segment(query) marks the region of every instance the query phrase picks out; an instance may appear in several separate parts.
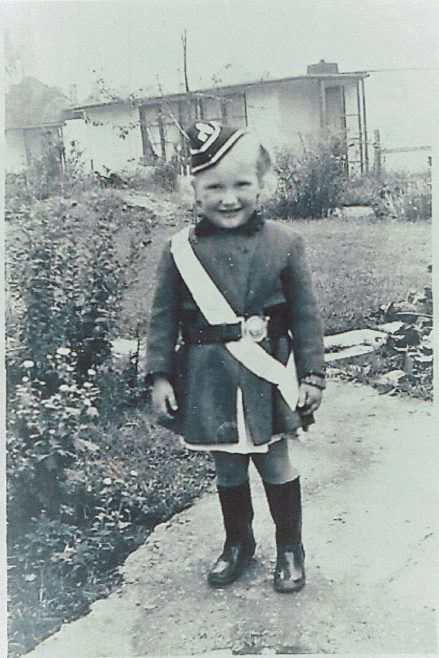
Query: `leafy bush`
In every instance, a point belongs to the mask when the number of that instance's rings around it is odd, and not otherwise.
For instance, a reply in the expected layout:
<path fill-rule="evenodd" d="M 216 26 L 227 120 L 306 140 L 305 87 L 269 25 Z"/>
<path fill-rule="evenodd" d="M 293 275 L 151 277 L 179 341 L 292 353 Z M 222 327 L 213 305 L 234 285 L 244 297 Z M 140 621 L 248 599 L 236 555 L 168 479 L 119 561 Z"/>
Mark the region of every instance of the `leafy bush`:
<path fill-rule="evenodd" d="M 98 390 L 91 381 L 85 381 L 80 387 L 75 380 L 76 353 L 72 353 L 69 348 L 59 348 L 54 355 L 47 355 L 53 363 L 53 371 L 56 375 L 57 383 L 51 394 L 47 394 L 47 383 L 39 378 L 33 361 L 25 360 L 22 366 L 26 374 L 10 393 L 8 418 L 7 449 L 8 518 L 11 534 L 20 534 L 30 519 L 44 511 L 51 518 L 56 518 L 59 514 L 65 480 L 65 470 L 73 461 L 78 450 L 93 449 L 93 445 L 87 440 L 90 424 L 99 414 L 96 404 Z M 90 378 L 96 374 L 94 370 L 89 370 Z"/>
<path fill-rule="evenodd" d="M 346 182 L 341 199 L 343 205 L 366 205 L 371 206 L 377 218 L 389 218 L 399 221 L 405 220 L 412 221 L 431 219 L 432 212 L 431 174 L 409 174 L 405 172 L 385 172 L 378 176 L 372 172 L 348 179 Z"/>
<path fill-rule="evenodd" d="M 88 369 L 102 364 L 109 358 L 111 351 L 111 340 L 116 337 L 121 301 L 132 277 L 136 277 L 136 264 L 147 241 L 153 219 L 141 210 L 129 209 L 117 193 L 105 190 L 95 190 L 71 199 L 56 197 L 34 205 L 25 217 L 16 218 L 11 228 L 7 245 L 7 267 L 9 303 L 10 312 L 7 327 L 9 343 L 9 373 L 13 373 L 15 364 L 27 358 L 35 362 L 40 378 L 50 380 L 51 366 L 46 357 L 60 347 L 68 347 L 77 353 L 78 381 L 83 379 Z"/>
<path fill-rule="evenodd" d="M 179 173 L 176 159 L 167 162 L 163 161 L 155 165 L 153 171 L 151 179 L 153 184 L 160 189 L 170 192 L 177 190 L 178 173 Z"/>
<path fill-rule="evenodd" d="M 275 170 L 278 180 L 278 188 L 273 199 L 266 204 L 266 208 L 271 216 L 286 218 L 317 218 L 326 217 L 330 212 L 339 205 L 345 179 L 345 172 L 343 163 L 344 145 L 342 138 L 333 134 L 310 139 L 302 143 L 301 150 L 279 150 L 276 155 Z"/>
<path fill-rule="evenodd" d="M 20 214 L 20 210 L 34 203 L 60 194 L 67 196 L 83 187 L 87 190 L 93 183 L 93 177 L 86 174 L 85 167 L 81 152 L 73 140 L 66 149 L 51 136 L 46 137 L 45 148 L 39 156 L 33 158 L 29 166 L 24 170 L 18 173 L 7 172 L 5 178 L 5 218 L 15 220 Z"/>
<path fill-rule="evenodd" d="M 125 405 L 138 401 L 145 391 L 137 386 L 137 374 L 129 362 L 123 369 L 112 364 L 111 341 L 117 335 L 121 301 L 132 276 L 136 276 L 136 265 L 152 221 L 141 211 L 130 210 L 114 192 L 96 190 L 70 199 L 55 197 L 35 204 L 26 216 L 21 215 L 11 222 L 7 247 L 8 263 L 7 267 L 9 300 L 6 330 L 7 342 L 8 412 L 9 417 L 8 450 L 9 499 L 11 527 L 22 528 L 33 515 L 45 510 L 53 518 L 57 516 L 65 468 L 74 458 L 78 443 L 85 439 L 93 412 L 104 416 L 114 414 Z"/>

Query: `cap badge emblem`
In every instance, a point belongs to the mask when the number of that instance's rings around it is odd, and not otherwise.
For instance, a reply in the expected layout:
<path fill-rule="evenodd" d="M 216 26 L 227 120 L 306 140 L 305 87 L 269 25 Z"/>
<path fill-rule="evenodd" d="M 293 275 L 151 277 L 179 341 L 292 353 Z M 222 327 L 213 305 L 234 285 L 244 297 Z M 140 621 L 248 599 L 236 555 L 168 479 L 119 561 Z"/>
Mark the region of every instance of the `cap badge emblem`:
<path fill-rule="evenodd" d="M 198 131 L 197 138 L 200 141 L 204 143 L 215 133 L 215 128 L 211 125 L 206 123 L 198 122 L 194 124 Z"/>

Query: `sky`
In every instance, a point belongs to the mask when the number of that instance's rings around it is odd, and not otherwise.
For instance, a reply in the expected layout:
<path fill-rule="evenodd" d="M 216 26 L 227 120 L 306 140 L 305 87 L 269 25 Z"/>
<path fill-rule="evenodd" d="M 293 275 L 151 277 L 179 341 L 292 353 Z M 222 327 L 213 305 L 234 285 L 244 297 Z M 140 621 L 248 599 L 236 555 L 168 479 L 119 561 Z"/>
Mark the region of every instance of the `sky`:
<path fill-rule="evenodd" d="M 187 31 L 187 62 L 190 89 L 212 86 L 215 81 L 230 83 L 305 74 L 307 65 L 323 59 L 338 63 L 340 71 L 400 69 L 372 74 L 366 84 L 368 107 L 372 122 L 379 122 L 386 136 L 395 141 L 408 138 L 417 143 L 426 139 L 432 123 L 431 88 L 434 82 L 430 69 L 438 64 L 439 2 L 429 0 L 110 0 L 2 2 L 3 18 L 13 50 L 22 56 L 16 74 L 33 75 L 47 84 L 61 87 L 67 93 L 71 85 L 77 85 L 79 101 L 87 96 L 98 78 L 102 78 L 108 87 L 130 93 L 141 89 L 158 93 L 182 90 L 182 34 Z M 405 106 L 405 115 L 395 120 L 401 100 Z"/>

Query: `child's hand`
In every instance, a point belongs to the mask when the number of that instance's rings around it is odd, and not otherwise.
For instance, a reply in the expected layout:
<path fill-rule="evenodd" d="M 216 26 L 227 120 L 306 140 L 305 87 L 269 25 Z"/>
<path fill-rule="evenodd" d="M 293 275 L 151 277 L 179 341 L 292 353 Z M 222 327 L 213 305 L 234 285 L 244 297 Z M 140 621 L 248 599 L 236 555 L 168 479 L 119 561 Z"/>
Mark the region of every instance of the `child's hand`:
<path fill-rule="evenodd" d="M 175 396 L 174 389 L 168 380 L 162 376 L 157 376 L 154 380 L 151 394 L 153 411 L 158 418 L 158 420 L 169 422 L 173 420 L 174 416 L 178 409 Z"/>
<path fill-rule="evenodd" d="M 318 387 L 314 386 L 308 384 L 302 383 L 299 388 L 299 397 L 297 406 L 299 410 L 308 414 L 312 413 L 318 409 L 321 403 L 322 397 L 322 392 Z"/>

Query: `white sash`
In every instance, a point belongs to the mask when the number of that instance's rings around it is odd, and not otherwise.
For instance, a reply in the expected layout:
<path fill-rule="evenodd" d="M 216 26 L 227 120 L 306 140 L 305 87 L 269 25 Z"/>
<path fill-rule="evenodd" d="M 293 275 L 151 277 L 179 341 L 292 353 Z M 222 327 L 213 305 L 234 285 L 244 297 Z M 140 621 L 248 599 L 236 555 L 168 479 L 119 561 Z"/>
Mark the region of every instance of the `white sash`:
<path fill-rule="evenodd" d="M 236 323 L 241 320 L 235 313 L 208 274 L 194 252 L 189 241 L 190 227 L 185 227 L 174 236 L 171 241 L 171 252 L 175 263 L 186 285 L 203 315 L 210 325 Z M 286 402 L 292 410 L 296 409 L 299 392 L 297 376 L 293 352 L 291 351 L 287 364 L 283 365 L 249 337 L 245 336 L 237 341 L 232 341 L 224 343 L 225 348 L 242 364 L 257 376 L 276 385 Z"/>

